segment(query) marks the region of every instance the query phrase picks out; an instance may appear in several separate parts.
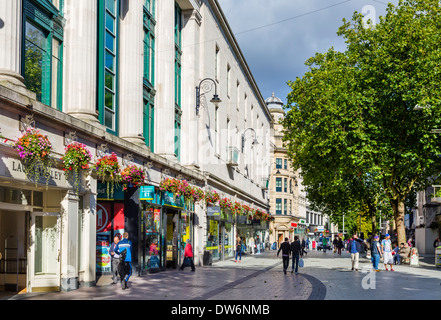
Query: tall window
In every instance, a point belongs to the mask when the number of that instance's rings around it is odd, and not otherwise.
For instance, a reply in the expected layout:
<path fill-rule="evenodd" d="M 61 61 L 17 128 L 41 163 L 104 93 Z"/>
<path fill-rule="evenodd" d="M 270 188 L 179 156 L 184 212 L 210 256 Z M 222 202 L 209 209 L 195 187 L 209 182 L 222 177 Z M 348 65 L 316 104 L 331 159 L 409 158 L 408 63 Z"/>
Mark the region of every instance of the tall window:
<path fill-rule="evenodd" d="M 226 86 L 227 92 L 227 96 L 230 97 L 230 81 L 231 83 L 230 79 L 231 69 L 230 65 L 227 65 L 227 76 L 226 80 L 227 82 Z"/>
<path fill-rule="evenodd" d="M 63 0 L 54 1 L 54 6 L 48 6 L 48 0 L 25 0 L 23 4 L 24 12 L 24 56 L 22 69 L 25 84 L 28 89 L 36 93 L 37 100 L 47 105 L 62 111 L 62 62 L 63 52 L 62 48 L 63 38 L 62 15 L 63 17 Z"/>
<path fill-rule="evenodd" d="M 144 69 L 143 76 L 144 92 L 143 99 L 144 103 L 143 118 L 143 134 L 146 144 L 153 153 L 154 151 L 154 99 L 155 95 L 154 84 L 155 39 L 155 28 L 156 22 L 154 18 L 155 14 L 155 0 L 145 0 L 143 17 L 144 35 Z"/>
<path fill-rule="evenodd" d="M 219 108 L 217 107 L 215 107 L 215 111 L 214 128 L 215 131 L 214 136 L 214 141 L 215 153 L 218 154 L 219 154 L 219 142 L 220 144 L 219 137 Z"/>
<path fill-rule="evenodd" d="M 174 140 L 175 148 L 175 154 L 178 160 L 180 160 L 181 152 L 180 153 L 181 139 L 181 113 L 182 115 L 181 106 L 181 67 L 182 45 L 182 12 L 179 6 L 175 2 L 175 142 Z"/>
<path fill-rule="evenodd" d="M 220 50 L 218 46 L 216 44 L 215 51 L 215 60 L 214 64 L 215 70 L 215 79 L 218 80 L 219 80 L 219 52 Z"/>
<path fill-rule="evenodd" d="M 282 199 L 280 198 L 276 198 L 276 215 L 281 215 L 282 213 Z"/>
<path fill-rule="evenodd" d="M 287 199 L 284 199 L 284 215 L 287 215 L 287 208 L 288 210 L 287 206 L 288 207 L 287 203 Z"/>
<path fill-rule="evenodd" d="M 276 158 L 276 169 L 282 169 L 282 159 L 280 158 Z"/>
<path fill-rule="evenodd" d="M 98 39 L 99 43 L 98 50 L 98 101 L 97 108 L 99 112 L 99 120 L 107 129 L 111 133 L 117 134 L 117 125 L 118 105 L 117 101 L 118 65 L 118 42 L 119 24 L 117 18 L 119 14 L 119 0 L 107 0 L 103 1 L 99 1 L 99 26 L 98 30 L 99 34 Z"/>
<path fill-rule="evenodd" d="M 282 192 L 282 178 L 276 178 L 276 192 Z"/>

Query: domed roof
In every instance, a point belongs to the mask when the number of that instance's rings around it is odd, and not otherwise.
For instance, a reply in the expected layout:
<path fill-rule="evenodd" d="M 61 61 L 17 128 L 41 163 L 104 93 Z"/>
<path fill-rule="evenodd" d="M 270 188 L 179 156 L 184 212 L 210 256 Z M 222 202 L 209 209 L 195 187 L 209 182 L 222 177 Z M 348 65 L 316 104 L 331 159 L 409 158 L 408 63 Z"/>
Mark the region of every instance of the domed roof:
<path fill-rule="evenodd" d="M 267 98 L 265 101 L 269 109 L 274 108 L 283 109 L 283 102 L 279 98 L 275 96 L 274 92 L 273 92 L 271 97 Z"/>

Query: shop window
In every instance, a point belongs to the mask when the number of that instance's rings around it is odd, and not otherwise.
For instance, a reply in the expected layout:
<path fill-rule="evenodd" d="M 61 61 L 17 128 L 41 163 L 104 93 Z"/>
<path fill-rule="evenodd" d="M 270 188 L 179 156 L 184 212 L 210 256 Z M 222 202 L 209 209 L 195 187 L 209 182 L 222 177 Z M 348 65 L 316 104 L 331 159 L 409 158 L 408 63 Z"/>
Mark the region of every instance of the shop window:
<path fill-rule="evenodd" d="M 161 250 L 160 243 L 160 209 L 152 208 L 148 208 L 143 211 L 143 215 L 145 223 L 145 243 L 146 251 L 145 249 L 146 257 L 146 270 L 160 269 L 160 254 Z"/>

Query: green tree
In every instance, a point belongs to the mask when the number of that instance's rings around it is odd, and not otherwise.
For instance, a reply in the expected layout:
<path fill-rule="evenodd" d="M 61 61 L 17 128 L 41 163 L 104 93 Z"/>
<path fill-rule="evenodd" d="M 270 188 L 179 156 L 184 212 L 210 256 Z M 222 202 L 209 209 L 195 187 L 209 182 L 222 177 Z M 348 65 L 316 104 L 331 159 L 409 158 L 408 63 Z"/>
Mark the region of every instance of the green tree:
<path fill-rule="evenodd" d="M 287 115 L 284 121 L 286 143 L 293 162 L 305 175 L 305 185 L 312 187 L 319 182 L 327 182 L 329 188 L 339 183 L 354 184 L 357 176 L 362 178 L 363 185 L 368 186 L 364 191 L 372 190 L 370 199 L 382 200 L 383 193 L 393 211 L 399 242 L 405 242 L 404 214 L 406 198 L 412 190 L 425 188 L 441 170 L 439 155 L 441 151 L 440 138 L 430 130 L 440 128 L 441 112 L 441 91 L 437 88 L 440 82 L 441 52 L 441 10 L 437 0 L 401 0 L 397 6 L 389 4 L 385 18 L 380 16 L 380 23 L 372 27 L 366 27 L 361 14 L 355 12 L 350 22 L 344 21 L 337 34 L 346 39 L 347 49 L 343 52 L 337 52 L 332 48 L 324 54 L 318 53 L 307 61 L 309 69 L 303 77 L 289 83 L 293 91 L 288 96 Z M 363 200 L 356 192 L 350 192 L 344 201 Z M 347 191 L 357 189 L 346 186 Z"/>

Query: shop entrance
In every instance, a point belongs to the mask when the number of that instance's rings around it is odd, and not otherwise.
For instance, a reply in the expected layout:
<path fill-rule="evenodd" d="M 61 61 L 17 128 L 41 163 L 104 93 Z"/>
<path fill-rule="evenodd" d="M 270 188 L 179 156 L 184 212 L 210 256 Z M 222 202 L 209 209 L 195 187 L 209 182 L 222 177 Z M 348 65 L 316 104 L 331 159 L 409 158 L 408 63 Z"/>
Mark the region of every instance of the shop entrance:
<path fill-rule="evenodd" d="M 31 292 L 52 291 L 57 291 L 60 287 L 60 234 L 61 230 L 60 225 L 60 213 L 32 212 L 31 235 L 33 242 L 31 245 L 31 254 L 33 263 L 30 264 L 30 276 L 32 285 Z"/>
<path fill-rule="evenodd" d="M 166 268 L 178 268 L 178 241 L 179 219 L 179 211 L 170 209 L 166 209 L 166 229 L 167 227 L 166 234 Z"/>
<path fill-rule="evenodd" d="M 25 211 L 4 210 L 0 210 L 0 291 L 19 292 L 26 288 L 27 278 L 27 254 L 29 227 L 29 221 L 30 213 Z"/>

